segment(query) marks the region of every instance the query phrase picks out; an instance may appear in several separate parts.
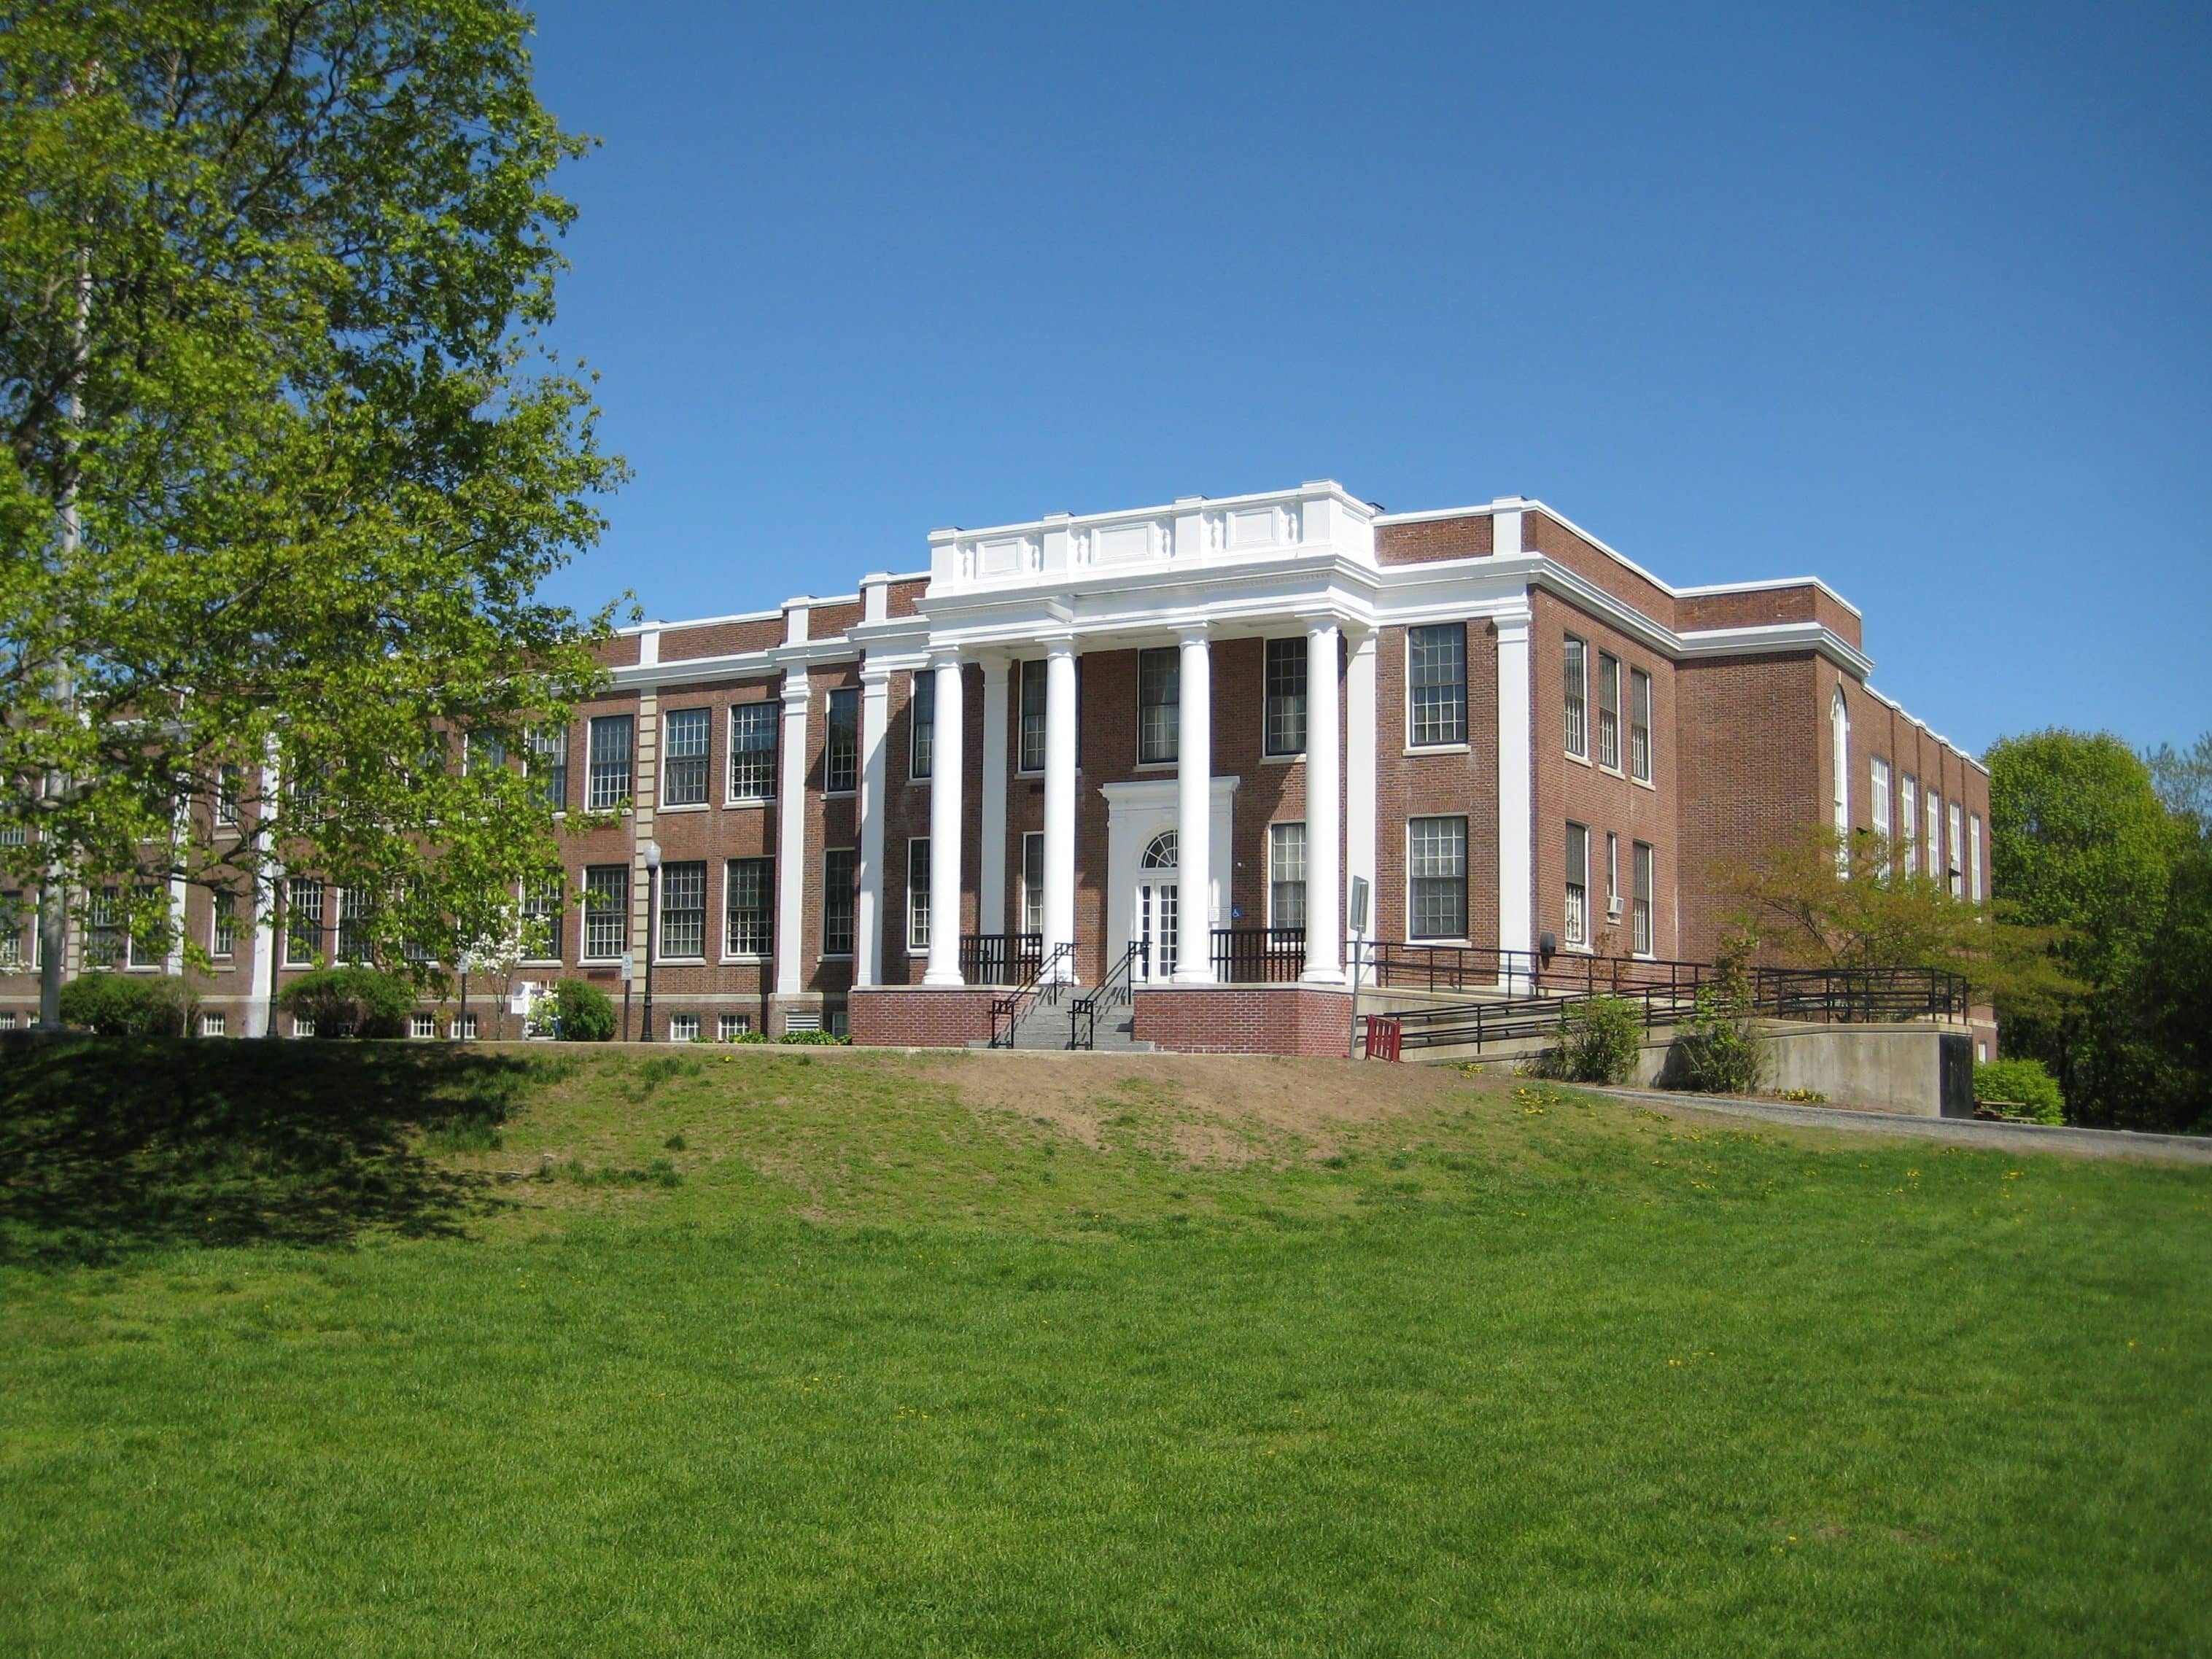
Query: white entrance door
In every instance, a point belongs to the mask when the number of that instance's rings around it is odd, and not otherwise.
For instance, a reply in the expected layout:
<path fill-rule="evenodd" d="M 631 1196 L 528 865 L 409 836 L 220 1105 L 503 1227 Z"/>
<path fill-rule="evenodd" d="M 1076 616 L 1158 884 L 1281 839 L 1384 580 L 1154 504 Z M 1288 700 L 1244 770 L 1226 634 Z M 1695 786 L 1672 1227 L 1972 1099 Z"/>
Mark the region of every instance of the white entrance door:
<path fill-rule="evenodd" d="M 1139 982 L 1164 983 L 1170 980 L 1176 968 L 1178 931 L 1177 835 L 1170 830 L 1156 837 L 1141 857 L 1136 882 L 1131 938 L 1139 946 L 1133 975 Z"/>

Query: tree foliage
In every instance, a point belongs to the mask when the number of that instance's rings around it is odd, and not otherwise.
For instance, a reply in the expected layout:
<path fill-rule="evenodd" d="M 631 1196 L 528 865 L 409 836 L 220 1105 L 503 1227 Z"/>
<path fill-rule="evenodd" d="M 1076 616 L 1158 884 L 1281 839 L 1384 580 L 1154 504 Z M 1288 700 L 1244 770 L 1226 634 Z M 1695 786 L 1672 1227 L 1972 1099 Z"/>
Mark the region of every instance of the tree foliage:
<path fill-rule="evenodd" d="M 488 765 L 598 684 L 590 640 L 607 625 L 538 599 L 540 581 L 600 532 L 593 497 L 618 481 L 620 464 L 599 452 L 587 384 L 541 347 L 570 206 L 548 187 L 556 167 L 582 149 L 536 101 L 524 14 L 500 0 L 82 0 L 9 11 L 0 36 L 0 820 L 32 832 L 0 855 L 13 885 L 58 871 L 76 902 L 112 884 L 139 934 L 166 927 L 167 880 L 177 876 L 228 896 L 269 891 L 279 867 L 311 868 L 380 901 L 364 924 L 385 953 L 497 934 L 516 883 L 552 872 L 550 811 L 514 765 Z M 249 834 L 217 834 L 207 805 L 227 795 Z M 465 732 L 478 764 L 458 764 Z"/>
<path fill-rule="evenodd" d="M 88 1029 L 100 1036 L 182 1036 L 189 1034 L 198 999 L 185 981 L 173 976 L 100 972 L 85 974 L 62 988 L 61 1014 L 65 1024 Z"/>

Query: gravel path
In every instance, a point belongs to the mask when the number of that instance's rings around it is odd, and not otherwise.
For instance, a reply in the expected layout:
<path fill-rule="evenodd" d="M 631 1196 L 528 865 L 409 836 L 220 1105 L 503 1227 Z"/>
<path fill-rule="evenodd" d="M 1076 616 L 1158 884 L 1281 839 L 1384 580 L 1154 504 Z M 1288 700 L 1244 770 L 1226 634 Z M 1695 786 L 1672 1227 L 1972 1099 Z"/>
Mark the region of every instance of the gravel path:
<path fill-rule="evenodd" d="M 1595 1092 L 1662 1109 L 1686 1109 L 1803 1127 L 1901 1135 L 2012 1152 L 2056 1152 L 2078 1156 L 2134 1158 L 2212 1164 L 2212 1138 L 2078 1127 L 1923 1117 L 1842 1107 L 1806 1105 L 1627 1088 L 1607 1088 Z"/>

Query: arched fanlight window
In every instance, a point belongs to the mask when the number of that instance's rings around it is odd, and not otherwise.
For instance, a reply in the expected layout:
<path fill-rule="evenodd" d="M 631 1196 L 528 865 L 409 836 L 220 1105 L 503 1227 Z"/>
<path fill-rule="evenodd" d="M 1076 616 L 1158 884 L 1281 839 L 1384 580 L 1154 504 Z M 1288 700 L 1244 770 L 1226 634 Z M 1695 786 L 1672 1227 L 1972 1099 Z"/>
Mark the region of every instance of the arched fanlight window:
<path fill-rule="evenodd" d="M 1850 722 L 1844 696 L 1839 686 L 1834 693 L 1832 706 L 1832 733 L 1834 826 L 1839 840 L 1848 840 L 1851 829 L 1849 795 L 1850 765 L 1849 756 Z"/>
<path fill-rule="evenodd" d="M 1179 868 L 1177 832 L 1170 830 L 1159 835 L 1146 848 L 1140 860 L 1140 867 L 1147 870 Z"/>

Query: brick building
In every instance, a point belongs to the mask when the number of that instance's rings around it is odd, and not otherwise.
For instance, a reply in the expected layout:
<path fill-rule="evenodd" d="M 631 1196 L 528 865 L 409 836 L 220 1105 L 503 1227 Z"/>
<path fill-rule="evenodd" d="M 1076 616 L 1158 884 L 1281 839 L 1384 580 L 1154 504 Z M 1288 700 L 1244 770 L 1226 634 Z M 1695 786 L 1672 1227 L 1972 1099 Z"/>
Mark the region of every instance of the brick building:
<path fill-rule="evenodd" d="M 1534 501 L 1390 514 L 1322 481 L 1288 491 L 931 534 L 927 572 L 865 576 L 856 594 L 791 599 L 776 611 L 625 629 L 609 647 L 611 689 L 533 750 L 531 767 L 570 809 L 617 809 L 618 823 L 571 837 L 565 893 L 546 896 L 552 948 L 516 976 L 642 988 L 651 893 L 655 1037 L 829 1028 L 867 1042 L 961 1042 L 988 1031 L 990 990 L 1036 970 L 1091 985 L 1127 963 L 1139 1032 L 1168 1047 L 1343 1050 L 1348 941 L 1514 977 L 1558 957 L 1709 959 L 1718 927 L 1710 872 L 1813 821 L 1890 831 L 1911 866 L 1941 872 L 1962 898 L 1986 896 L 1987 775 L 1980 765 L 1869 688 L 1858 612 L 1816 579 L 1674 589 Z M 284 975 L 342 951 L 345 897 L 315 886 L 281 942 L 265 916 L 215 917 L 203 895 L 180 896 L 185 928 L 216 948 L 204 1009 L 229 1034 L 260 1031 Z M 36 981 L 27 960 L 0 979 L 0 1012 L 30 1018 Z M 1356 887 L 1370 901 L 1357 941 L 1348 925 Z"/>

